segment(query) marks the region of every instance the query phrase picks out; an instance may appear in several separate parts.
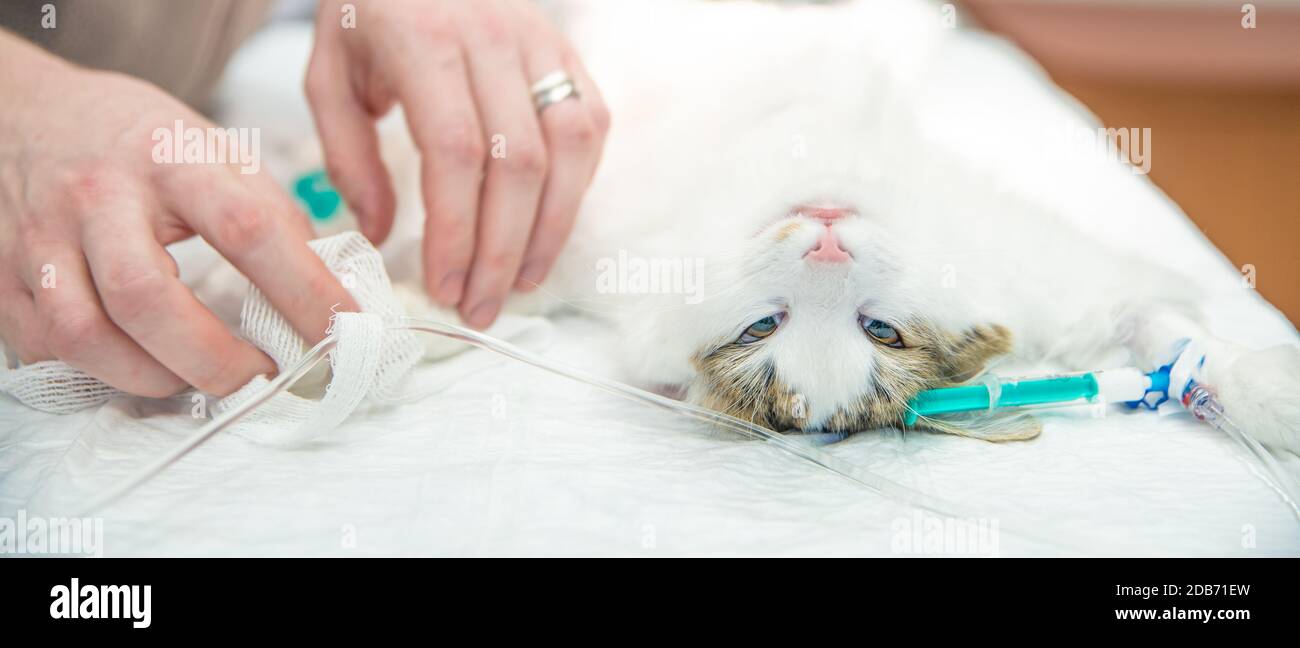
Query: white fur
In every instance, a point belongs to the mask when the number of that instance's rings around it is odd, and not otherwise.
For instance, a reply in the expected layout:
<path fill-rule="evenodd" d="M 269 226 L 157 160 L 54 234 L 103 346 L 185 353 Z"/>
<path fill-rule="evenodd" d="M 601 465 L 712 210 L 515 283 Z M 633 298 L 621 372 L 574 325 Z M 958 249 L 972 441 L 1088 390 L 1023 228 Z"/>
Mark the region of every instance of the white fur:
<path fill-rule="evenodd" d="M 930 3 L 900 0 L 793 8 L 746 2 L 651 1 L 562 3 L 568 31 L 606 97 L 615 120 L 603 161 L 562 259 L 537 295 L 507 308 L 541 313 L 567 306 L 609 317 L 623 332 L 628 378 L 645 385 L 689 386 L 696 373 L 689 358 L 702 348 L 737 337 L 749 324 L 779 309 L 790 313 L 780 332 L 762 344 L 784 381 L 806 397 L 814 425 L 863 393 L 880 349 L 861 333 L 857 314 L 894 322 L 921 316 L 953 332 L 992 322 L 1008 327 L 1016 338 L 1012 360 L 1087 369 L 1103 362 L 1156 363 L 1158 351 L 1180 337 L 1198 337 L 1219 351 L 1210 372 L 1231 416 L 1266 442 L 1299 449 L 1300 411 L 1293 396 L 1300 387 L 1300 353 L 1294 347 L 1270 355 L 1249 354 L 1211 339 L 1185 312 L 1193 301 L 1192 280 L 1101 245 L 1032 195 L 990 186 L 994 175 L 958 155 L 919 118 L 921 98 L 912 89 L 947 35 Z M 596 289 L 596 264 L 622 251 L 644 258 L 705 261 L 702 299 L 693 305 L 681 295 L 603 294 Z M 416 283 L 420 213 L 414 155 L 404 144 L 385 148 L 397 168 L 403 199 L 397 234 L 385 249 L 395 279 Z M 793 206 L 829 202 L 854 208 L 861 216 L 835 225 L 855 262 L 831 268 L 803 260 L 821 225 L 791 216 Z M 796 227 L 781 243 L 773 235 L 790 222 Z M 908 57 L 892 56 L 899 42 L 907 42 Z"/>

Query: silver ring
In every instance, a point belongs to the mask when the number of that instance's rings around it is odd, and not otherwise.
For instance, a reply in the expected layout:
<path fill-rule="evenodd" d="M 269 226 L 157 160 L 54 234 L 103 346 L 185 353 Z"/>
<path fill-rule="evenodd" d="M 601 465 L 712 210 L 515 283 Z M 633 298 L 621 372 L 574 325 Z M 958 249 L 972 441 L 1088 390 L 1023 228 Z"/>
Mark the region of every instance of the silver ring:
<path fill-rule="evenodd" d="M 539 115 L 545 108 L 570 98 L 579 98 L 580 94 L 568 73 L 563 70 L 557 70 L 548 74 L 532 85 L 531 90 L 536 110 Z"/>

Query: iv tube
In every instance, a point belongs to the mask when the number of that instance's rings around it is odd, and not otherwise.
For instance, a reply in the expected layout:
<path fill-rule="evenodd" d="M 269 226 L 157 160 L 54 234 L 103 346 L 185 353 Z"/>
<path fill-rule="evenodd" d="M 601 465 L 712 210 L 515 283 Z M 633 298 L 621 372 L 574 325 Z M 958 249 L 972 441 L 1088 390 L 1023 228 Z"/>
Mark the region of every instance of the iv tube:
<path fill-rule="evenodd" d="M 1225 415 L 1224 409 L 1212 391 L 1204 385 L 1196 384 L 1189 390 L 1184 398 L 1184 404 L 1194 417 L 1209 424 L 1231 438 L 1244 448 L 1254 460 L 1264 467 L 1272 479 L 1272 484 L 1265 475 L 1260 475 L 1261 479 L 1275 490 L 1296 515 L 1300 517 L 1300 508 L 1296 507 L 1300 499 L 1294 479 L 1278 464 L 1270 452 L 1255 439 L 1243 431 Z"/>
<path fill-rule="evenodd" d="M 508 343 L 467 328 L 423 318 L 401 317 L 389 322 L 388 329 L 417 331 L 452 338 L 498 353 L 541 369 L 585 383 L 631 400 L 676 412 L 697 420 L 722 427 L 752 439 L 763 440 L 792 455 L 886 497 L 899 500 L 939 515 L 973 518 L 980 517 L 964 510 L 961 506 L 915 490 L 842 460 L 828 453 L 748 421 L 672 399 L 542 358 Z M 231 410 L 224 412 L 180 443 L 171 451 L 107 491 L 86 507 L 83 517 L 106 507 L 155 476 L 219 432 L 289 387 L 307 373 L 335 347 L 338 338 L 331 334 L 315 346 L 298 361 L 275 378 L 260 392 Z"/>
<path fill-rule="evenodd" d="M 409 330 L 456 339 L 632 400 L 678 413 L 703 422 L 720 426 L 747 437 L 768 442 L 782 450 L 882 496 L 903 502 L 941 516 L 972 519 L 994 516 L 1010 523 L 1003 529 L 1023 538 L 1061 545 L 1029 530 L 1035 527 L 1018 521 L 1019 516 L 1006 511 L 977 513 L 959 504 L 915 490 L 840 459 L 826 452 L 750 422 L 643 390 L 543 358 L 508 343 L 467 328 L 424 318 L 401 317 L 388 321 L 389 330 Z M 180 443 L 171 451 L 97 498 L 79 517 L 84 517 L 111 504 L 152 478 L 219 432 L 289 387 L 308 372 L 336 346 L 337 338 L 331 334 L 306 353 L 299 361 L 272 380 L 263 390 L 234 408 L 224 412 Z M 1223 414 L 1219 406 L 1217 418 L 1207 421 L 1224 431 L 1250 450 L 1282 485 L 1278 490 L 1297 513 L 1295 492 L 1289 481 L 1277 476 L 1285 475 L 1267 452 L 1252 438 L 1238 430 Z"/>
<path fill-rule="evenodd" d="M 89 517 L 93 513 L 111 504 L 153 477 L 216 434 L 294 384 L 298 380 L 305 375 L 337 345 L 337 336 L 329 335 L 309 351 L 296 363 L 273 379 L 260 391 L 237 406 L 223 413 L 178 444 L 174 449 L 104 493 L 89 504 L 78 517 Z"/>

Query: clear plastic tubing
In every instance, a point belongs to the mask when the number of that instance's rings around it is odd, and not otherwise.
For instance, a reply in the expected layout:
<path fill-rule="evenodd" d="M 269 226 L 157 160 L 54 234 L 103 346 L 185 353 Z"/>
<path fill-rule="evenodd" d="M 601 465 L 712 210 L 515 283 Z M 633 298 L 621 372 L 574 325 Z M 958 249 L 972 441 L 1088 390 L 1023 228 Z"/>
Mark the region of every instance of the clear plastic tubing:
<path fill-rule="evenodd" d="M 1043 524 L 1031 525 L 1018 514 L 1005 510 L 972 510 L 962 505 L 915 490 L 845 461 L 814 447 L 750 422 L 718 412 L 672 399 L 543 358 L 503 341 L 457 325 L 421 318 L 401 317 L 389 321 L 388 329 L 416 331 L 455 339 L 595 387 L 628 399 L 677 413 L 708 424 L 719 426 L 749 438 L 764 441 L 817 467 L 848 480 L 879 495 L 945 516 L 970 519 L 995 518 L 1002 520 L 1004 532 L 1065 549 L 1059 538 L 1051 538 L 1032 530 Z M 316 345 L 296 363 L 283 371 L 259 393 L 217 417 L 180 443 L 174 449 L 107 491 L 85 508 L 80 518 L 107 507 L 158 474 L 215 435 L 292 385 L 329 354 L 338 342 L 332 334 Z M 1274 486 L 1300 517 L 1294 486 L 1269 454 L 1252 438 L 1238 430 L 1222 413 L 1222 409 L 1207 390 L 1210 398 L 1188 406 L 1197 416 L 1226 432 L 1249 450 L 1269 471 L 1280 486 Z M 1087 554 L 1088 550 L 1080 546 L 1070 550 Z M 973 387 L 987 394 L 987 387 Z"/>
<path fill-rule="evenodd" d="M 1192 387 L 1184 398 L 1184 405 L 1196 418 L 1223 432 L 1243 447 L 1256 462 L 1264 467 L 1268 475 L 1259 475 L 1264 482 L 1274 489 L 1295 514 L 1300 518 L 1300 509 L 1297 505 L 1300 500 L 1300 491 L 1297 487 L 1294 479 L 1278 464 L 1270 452 L 1251 436 L 1245 433 L 1226 416 L 1223 408 L 1211 389 L 1198 384 Z"/>
<path fill-rule="evenodd" d="M 631 400 L 675 412 L 706 423 L 719 426 L 752 439 L 763 440 L 801 459 L 879 494 L 942 515 L 971 518 L 983 517 L 956 504 L 915 490 L 837 458 L 830 454 L 748 421 L 665 397 L 543 358 L 505 342 L 464 327 L 422 318 L 403 317 L 390 321 L 388 329 L 417 331 L 447 337 L 489 350 L 550 372 L 590 385 Z M 82 515 L 88 515 L 111 504 L 152 478 L 218 433 L 292 385 L 329 354 L 338 342 L 332 334 L 316 345 L 295 364 L 282 372 L 260 392 L 237 407 L 224 412 L 180 443 L 174 449 L 107 491 L 86 507 Z"/>
<path fill-rule="evenodd" d="M 764 441 L 811 464 L 865 488 L 874 493 L 930 512 L 936 515 L 969 520 L 998 519 L 1003 532 L 1044 545 L 1053 545 L 1060 550 L 1085 555 L 1089 550 L 1081 545 L 1067 547 L 1061 540 L 1039 532 L 1043 524 L 1032 524 L 1018 512 L 988 508 L 976 511 L 962 505 L 915 490 L 842 460 L 830 454 L 759 425 L 729 415 L 676 400 L 543 358 L 508 343 L 460 326 L 421 318 L 403 317 L 394 328 L 437 334 L 484 348 L 544 370 L 599 388 L 627 399 L 663 409 L 730 430 L 749 438 Z"/>
<path fill-rule="evenodd" d="M 110 505 L 164 470 L 213 436 L 294 384 L 298 380 L 305 375 L 337 345 L 337 338 L 331 334 L 310 350 L 295 365 L 280 373 L 260 392 L 249 398 L 238 406 L 224 412 L 177 445 L 174 449 L 102 494 L 83 509 L 76 517 L 85 517 Z"/>
<path fill-rule="evenodd" d="M 842 460 L 806 444 L 800 443 L 766 428 L 732 416 L 669 398 L 575 368 L 559 364 L 502 341 L 466 328 L 427 319 L 404 317 L 397 327 L 445 336 L 484 348 L 544 370 L 590 385 L 631 400 L 675 412 L 706 423 L 719 426 L 753 439 L 763 440 L 812 464 L 867 488 L 876 493 L 906 502 L 942 515 L 961 517 L 979 517 L 966 514 L 960 506 L 909 488 Z"/>
<path fill-rule="evenodd" d="M 903 423 L 910 427 L 921 416 L 1012 407 L 1067 405 L 1083 402 L 1131 402 L 1141 399 L 1147 389 L 1166 390 L 1170 384 L 1167 370 L 1143 374 L 1135 369 L 1119 369 L 1109 371 L 1030 379 L 998 379 L 992 376 L 983 384 L 928 390 L 920 393 L 911 400 Z M 1218 429 L 1239 444 L 1258 465 L 1264 468 L 1266 475 L 1256 474 L 1281 497 L 1296 516 L 1300 519 L 1300 490 L 1295 479 L 1282 468 L 1268 450 L 1232 422 L 1211 389 L 1195 383 L 1183 396 L 1183 404 L 1194 417 Z"/>

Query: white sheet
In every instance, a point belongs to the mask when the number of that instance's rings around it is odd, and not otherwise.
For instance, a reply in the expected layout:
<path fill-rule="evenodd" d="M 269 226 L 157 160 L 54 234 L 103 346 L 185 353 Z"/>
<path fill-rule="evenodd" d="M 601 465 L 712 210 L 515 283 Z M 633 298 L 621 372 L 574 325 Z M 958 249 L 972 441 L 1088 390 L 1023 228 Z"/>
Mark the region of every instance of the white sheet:
<path fill-rule="evenodd" d="M 409 385 L 428 396 L 397 407 L 366 407 L 307 449 L 264 448 L 235 436 L 219 436 L 103 515 L 106 555 L 672 555 L 676 554 L 885 555 L 924 553 L 925 547 L 906 547 L 917 520 L 911 510 L 758 443 L 710 434 L 698 427 L 478 350 L 441 364 L 417 366 Z M 1189 419 L 1113 409 L 1102 419 L 1080 411 L 1051 417 L 1037 441 L 1001 445 L 933 434 L 865 433 L 826 450 L 923 491 L 999 511 L 997 543 L 979 548 L 999 555 L 1082 554 L 1165 555 L 1300 555 L 1300 523 L 1219 434 Z M 955 147 L 999 169 L 1006 182 L 1048 196 L 1104 238 L 1218 275 L 1233 272 L 1165 197 L 1141 177 L 1025 168 L 1005 136 L 1009 128 L 1033 128 L 1078 118 L 1077 108 L 1018 54 L 996 39 L 970 32 L 954 38 L 946 70 L 926 91 L 935 94 L 933 124 L 963 134 Z M 0 515 L 68 515 L 85 499 L 150 461 L 199 425 L 187 396 L 163 402 L 123 398 L 91 411 L 59 418 L 0 399 Z M 283 27 L 263 33 L 237 60 L 224 89 L 242 124 L 306 128 L 298 81 L 309 37 L 302 28 Z M 549 357 L 610 374 L 617 341 L 596 323 L 561 317 L 552 324 L 532 321 L 527 345 Z M 1298 340 L 1295 329 L 1252 291 L 1244 290 L 1204 305 L 1220 334 L 1257 347 Z M 1287 455 L 1288 468 L 1300 475 L 1300 461 Z"/>

